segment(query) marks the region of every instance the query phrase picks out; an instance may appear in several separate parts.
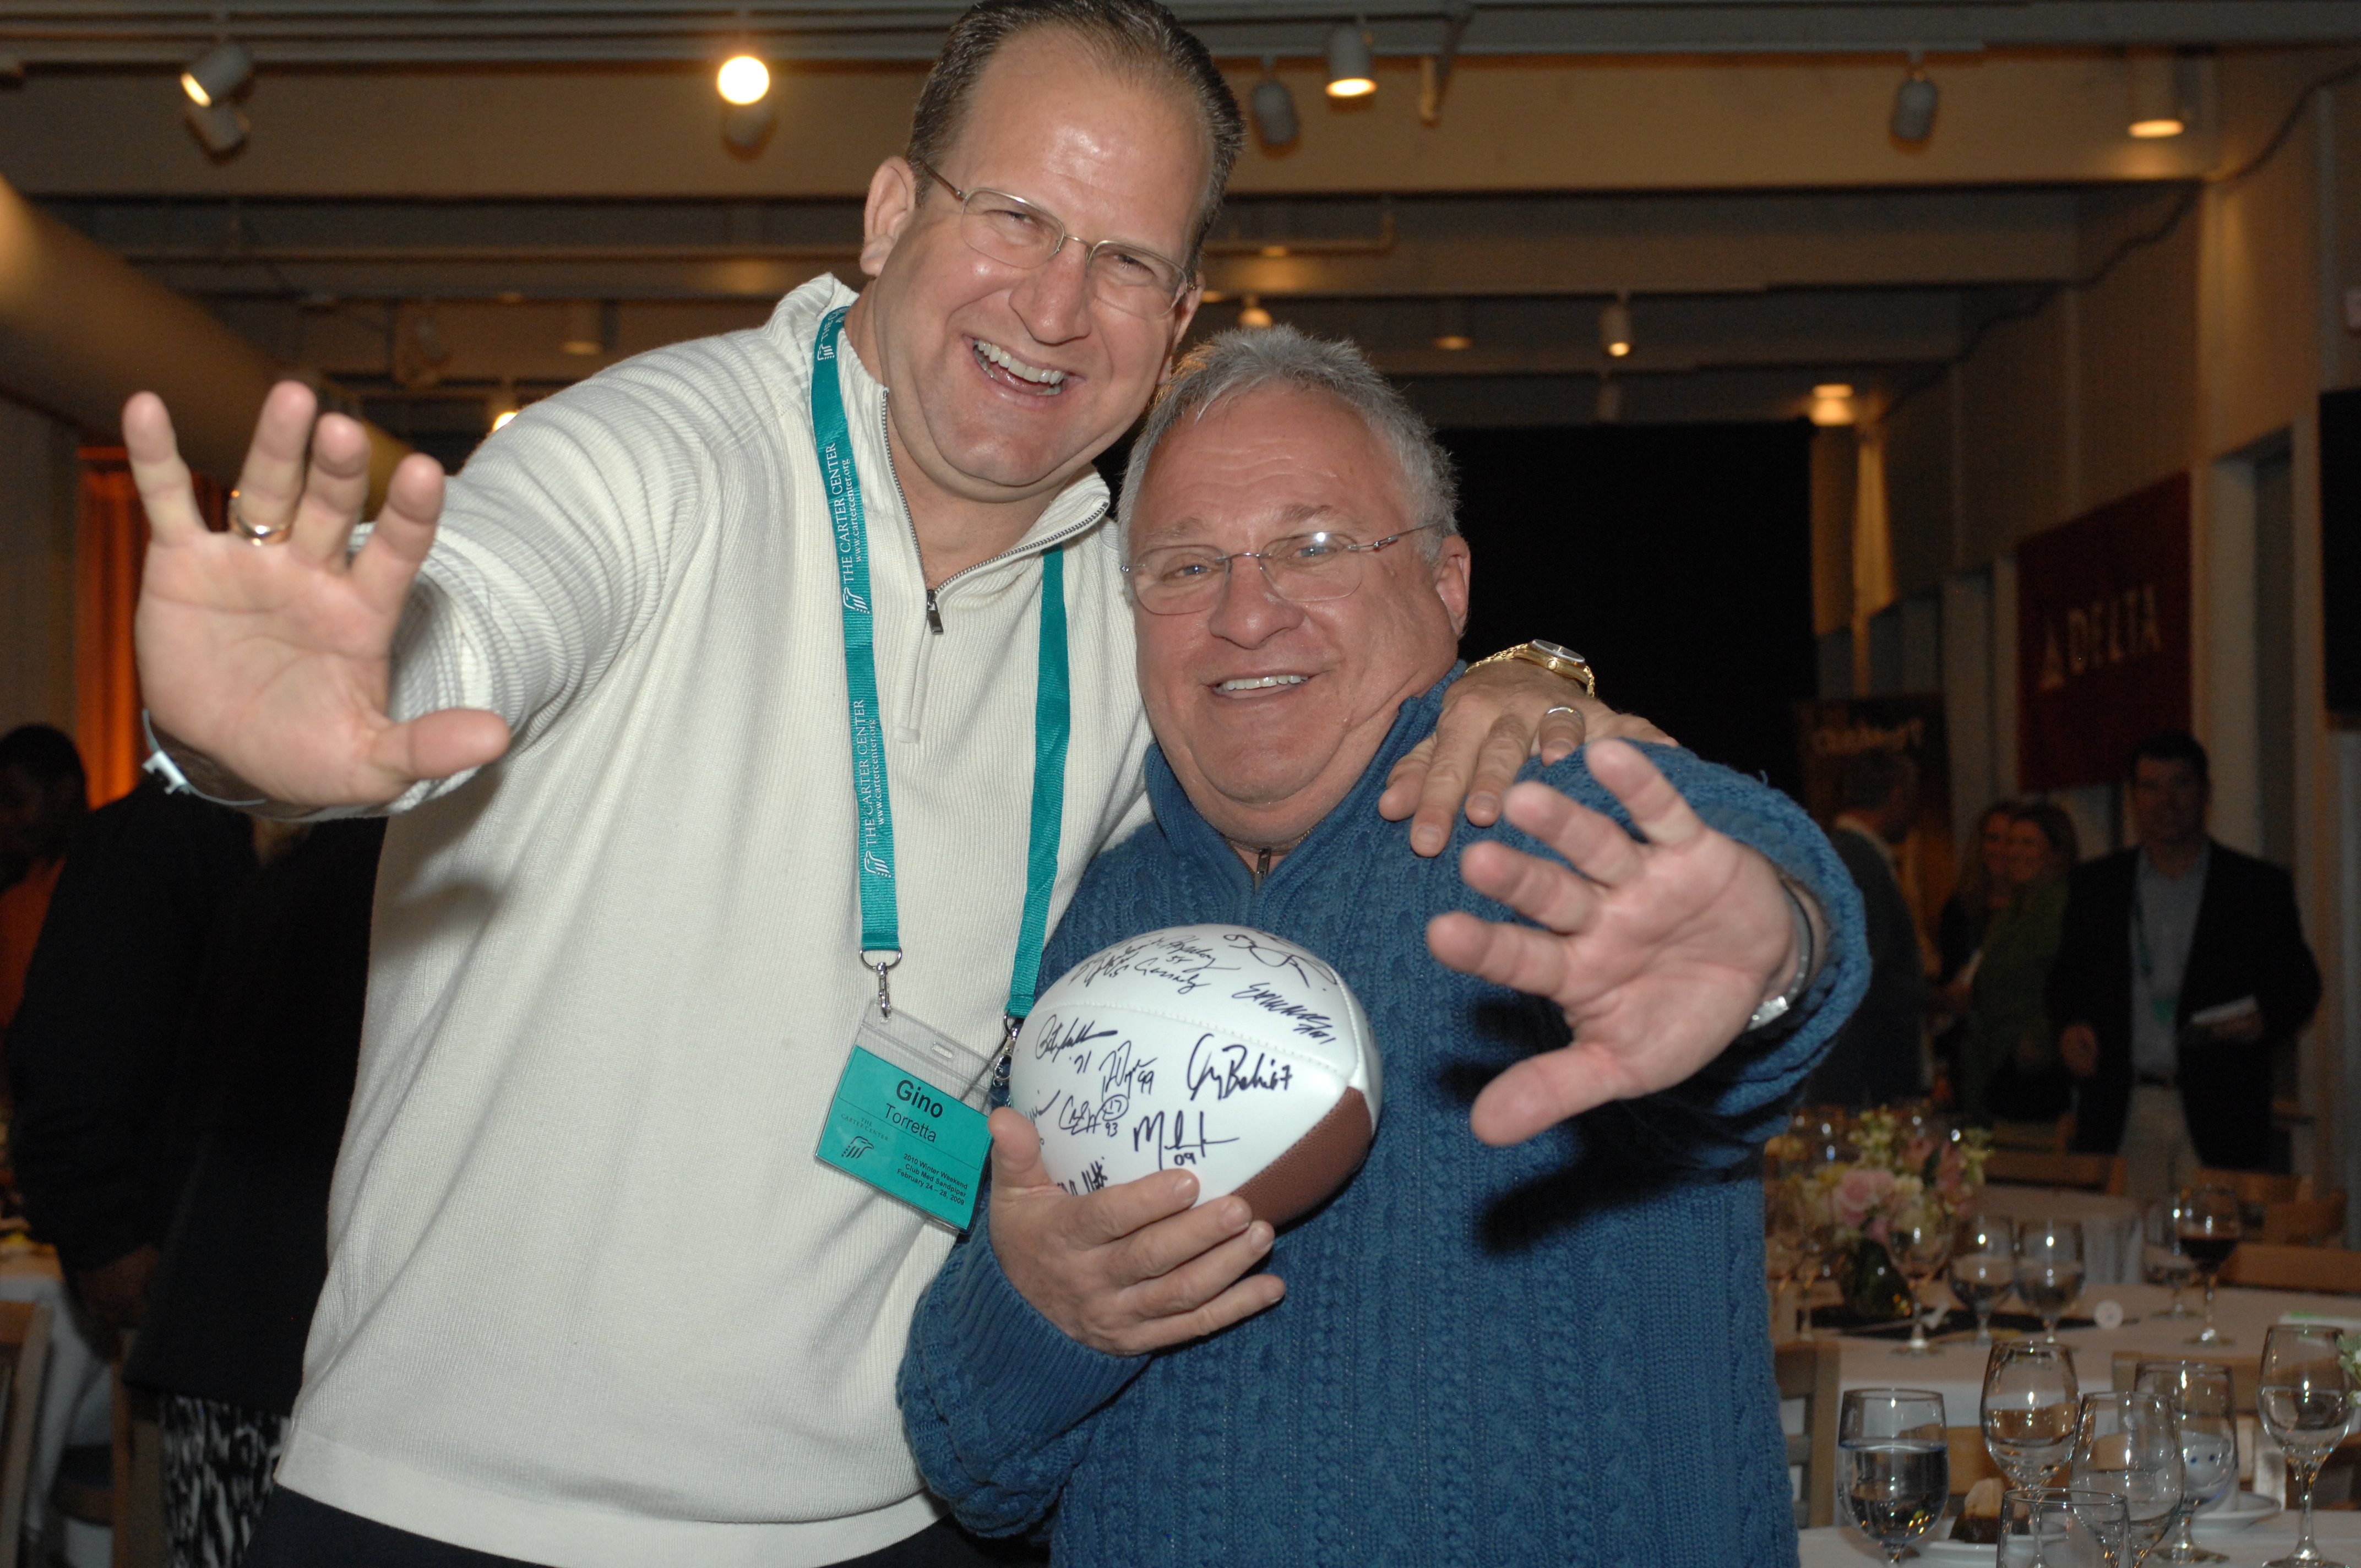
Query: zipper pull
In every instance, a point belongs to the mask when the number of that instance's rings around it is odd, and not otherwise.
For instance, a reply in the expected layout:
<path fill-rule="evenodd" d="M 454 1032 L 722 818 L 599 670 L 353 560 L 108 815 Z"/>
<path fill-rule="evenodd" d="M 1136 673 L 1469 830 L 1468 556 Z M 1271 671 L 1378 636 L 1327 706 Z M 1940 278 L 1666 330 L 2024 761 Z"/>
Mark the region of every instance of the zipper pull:
<path fill-rule="evenodd" d="M 930 587 L 926 593 L 926 615 L 930 632 L 939 636 L 944 630 L 939 611 L 936 590 Z"/>

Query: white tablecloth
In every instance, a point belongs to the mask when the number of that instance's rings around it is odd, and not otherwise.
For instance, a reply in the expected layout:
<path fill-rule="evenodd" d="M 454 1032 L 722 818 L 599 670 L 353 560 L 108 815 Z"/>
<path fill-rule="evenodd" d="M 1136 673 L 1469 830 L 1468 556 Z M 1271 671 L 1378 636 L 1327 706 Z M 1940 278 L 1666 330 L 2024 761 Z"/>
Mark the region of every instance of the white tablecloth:
<path fill-rule="evenodd" d="M 0 1299 L 44 1304 L 51 1310 L 51 1348 L 42 1393 L 38 1429 L 27 1489 L 26 1517 L 29 1527 L 38 1521 L 50 1491 L 63 1450 L 68 1444 L 107 1443 L 112 1438 L 112 1390 L 109 1370 L 74 1327 L 56 1258 L 45 1253 L 15 1251 L 0 1253 Z"/>
<path fill-rule="evenodd" d="M 2090 1285 L 2136 1284 L 2142 1281 L 2142 1211 L 2128 1198 L 2083 1191 L 1993 1185 L 1983 1189 L 1977 1206 L 1981 1212 L 2020 1222 L 2053 1218 L 2081 1222 L 2084 1231 L 2086 1283 Z"/>
<path fill-rule="evenodd" d="M 2236 1535 L 2206 1538 L 2202 1544 L 2230 1558 L 2224 1568 L 2252 1568 L 2290 1552 L 2296 1543 L 2296 1520 L 2291 1511 Z M 1801 1568 L 1868 1568 L 1885 1562 L 1883 1552 L 1873 1552 L 1857 1532 L 1848 1528 L 1833 1527 L 1799 1532 L 1798 1542 Z M 2316 1512 L 2313 1536 L 2317 1545 L 2334 1560 L 2361 1567 L 2361 1512 Z M 1903 1564 L 1934 1568 L 1934 1559 L 1905 1554 Z"/>

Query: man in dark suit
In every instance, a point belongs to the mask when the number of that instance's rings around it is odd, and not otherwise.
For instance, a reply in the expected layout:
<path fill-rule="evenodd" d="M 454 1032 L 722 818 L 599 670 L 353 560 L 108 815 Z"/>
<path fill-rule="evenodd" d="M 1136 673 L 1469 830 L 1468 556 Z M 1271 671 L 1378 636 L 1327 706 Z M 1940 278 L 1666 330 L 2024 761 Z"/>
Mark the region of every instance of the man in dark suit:
<path fill-rule="evenodd" d="M 2321 996 L 2320 972 L 2305 943 L 2289 872 L 2213 841 L 2204 829 L 2210 790 L 2207 753 L 2192 736 L 2170 731 L 2142 741 L 2133 756 L 2130 795 L 2139 845 L 2081 866 L 2074 874 L 2048 999 L 2066 1064 L 2085 1081 L 2079 1094 L 2077 1146 L 2084 1151 L 2125 1154 L 2131 1195 L 2145 1200 L 2176 1191 L 2197 1165 L 2257 1170 L 2268 1163 L 2273 1052 L 2307 1024 Z"/>
<path fill-rule="evenodd" d="M 1839 786 L 1840 813 L 1828 838 L 1862 896 L 1872 965 L 1869 992 L 1806 1084 L 1806 1102 L 1856 1106 L 1885 1104 L 1914 1099 L 1924 1092 L 1922 1038 L 1930 994 L 1919 930 L 1894 866 L 1894 850 L 1907 838 L 1919 815 L 1916 767 L 1899 751 L 1870 751 L 1852 757 L 1844 769 Z"/>

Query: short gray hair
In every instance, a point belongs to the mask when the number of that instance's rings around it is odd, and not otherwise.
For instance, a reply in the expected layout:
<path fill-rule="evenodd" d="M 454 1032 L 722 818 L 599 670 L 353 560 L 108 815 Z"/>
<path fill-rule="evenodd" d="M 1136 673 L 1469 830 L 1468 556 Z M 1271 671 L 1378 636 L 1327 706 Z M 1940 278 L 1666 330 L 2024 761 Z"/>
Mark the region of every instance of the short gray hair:
<path fill-rule="evenodd" d="M 1456 478 L 1451 457 L 1402 393 L 1380 376 L 1353 343 L 1316 339 L 1290 325 L 1234 329 L 1209 339 L 1185 356 L 1149 411 L 1129 457 L 1118 510 L 1118 525 L 1126 542 L 1153 454 L 1185 414 L 1200 418 L 1223 400 L 1275 387 L 1326 393 L 1345 405 L 1394 455 L 1402 475 L 1413 526 L 1434 525 L 1435 532 L 1422 537 L 1425 558 L 1435 560 L 1443 536 L 1458 533 Z"/>

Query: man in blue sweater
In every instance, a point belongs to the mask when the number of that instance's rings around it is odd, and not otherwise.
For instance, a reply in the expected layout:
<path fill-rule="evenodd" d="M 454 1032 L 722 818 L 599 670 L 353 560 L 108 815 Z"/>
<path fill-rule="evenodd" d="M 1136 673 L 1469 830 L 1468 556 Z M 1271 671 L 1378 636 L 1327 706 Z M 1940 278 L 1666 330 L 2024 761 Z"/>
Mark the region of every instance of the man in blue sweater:
<path fill-rule="evenodd" d="M 1171 924 L 1229 920 L 1276 932 L 1321 954 L 1356 988 L 1384 1053 L 1386 1113 L 1366 1167 L 1335 1198 L 1279 1237 L 1235 1194 L 1194 1208 L 1195 1178 L 1179 1169 L 1078 1198 L 1050 1184 L 1026 1120 L 997 1111 L 991 1203 L 921 1303 L 899 1382 L 906 1429 L 928 1480 L 977 1531 L 1048 1533 L 1061 1565 L 1642 1564 L 1708 1568 L 1793 1563 L 1795 1544 L 1767 1332 L 1759 1188 L 1750 1165 L 1867 981 L 1859 897 L 1824 838 L 1784 796 L 1680 751 L 1609 742 L 1526 775 L 1495 828 L 1460 827 L 1461 854 L 1431 861 L 1394 852 L 1402 828 L 1367 810 L 1395 762 L 1433 729 L 1467 607 L 1469 550 L 1456 533 L 1448 458 L 1356 352 L 1279 329 L 1218 338 L 1186 362 L 1134 450 L 1123 517 L 1145 696 L 1159 744 L 1148 764 L 1156 822 L 1095 861 L 1053 939 L 1043 971 L 1054 975 L 1107 944 Z"/>

